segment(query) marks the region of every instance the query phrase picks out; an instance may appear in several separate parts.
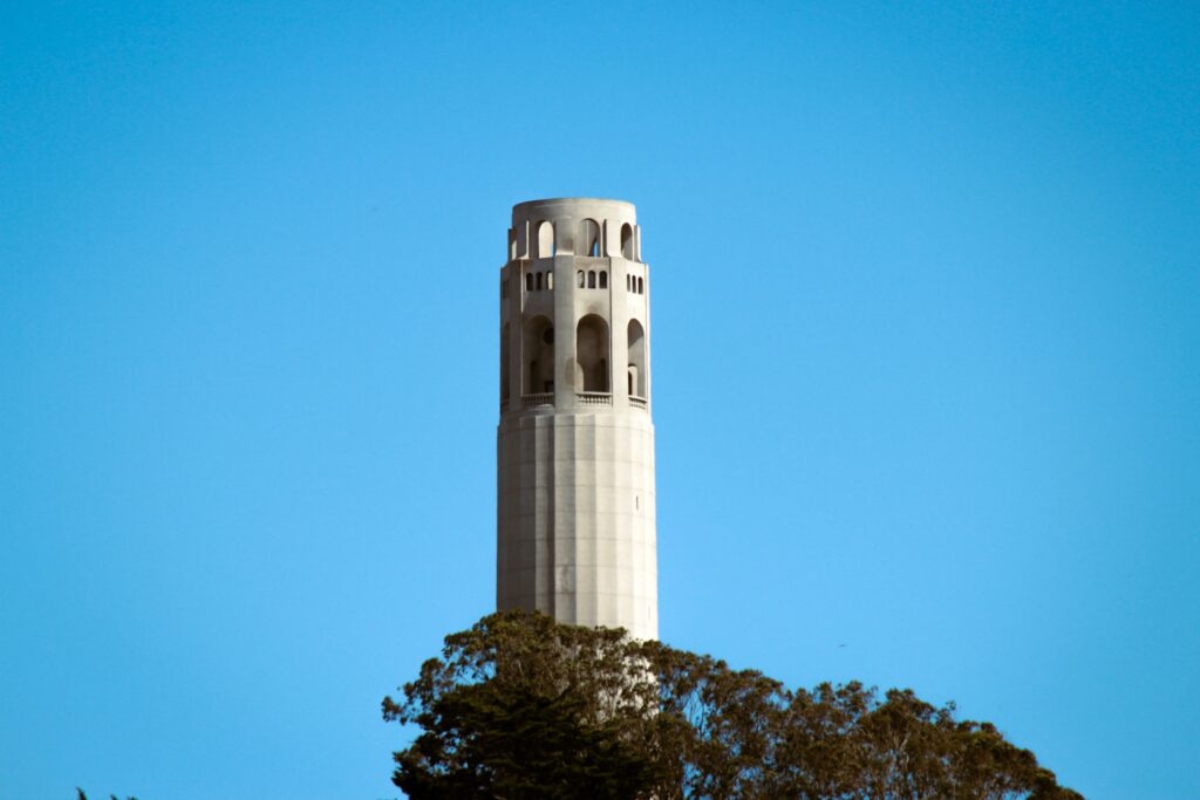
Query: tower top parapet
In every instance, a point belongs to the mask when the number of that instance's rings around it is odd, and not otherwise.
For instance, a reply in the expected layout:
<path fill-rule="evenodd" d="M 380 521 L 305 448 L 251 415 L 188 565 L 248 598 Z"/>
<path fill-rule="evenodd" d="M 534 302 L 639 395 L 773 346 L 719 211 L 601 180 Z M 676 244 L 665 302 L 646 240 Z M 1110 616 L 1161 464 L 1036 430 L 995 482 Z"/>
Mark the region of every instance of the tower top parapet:
<path fill-rule="evenodd" d="M 513 206 L 513 222 L 567 219 L 577 219 L 595 217 L 636 224 L 636 207 L 631 203 L 621 200 L 598 198 L 550 198 L 523 202 Z"/>
<path fill-rule="evenodd" d="M 512 211 L 512 227 L 509 232 L 509 260 L 546 258 L 557 255 L 572 255 L 598 257 L 620 257 L 633 261 L 640 260 L 640 245 L 635 206 L 627 201 L 599 198 L 553 198 L 524 202 L 514 205 Z"/>

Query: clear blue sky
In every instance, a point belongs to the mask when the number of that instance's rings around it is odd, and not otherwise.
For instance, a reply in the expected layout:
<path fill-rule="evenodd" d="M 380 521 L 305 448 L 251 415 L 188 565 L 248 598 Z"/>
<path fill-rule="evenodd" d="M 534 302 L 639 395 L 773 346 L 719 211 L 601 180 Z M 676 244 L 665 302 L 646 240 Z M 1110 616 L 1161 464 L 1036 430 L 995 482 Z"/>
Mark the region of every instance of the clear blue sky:
<path fill-rule="evenodd" d="M 855 679 L 958 704 L 963 717 L 990 720 L 1089 798 L 1172 800 L 1200 795 L 1200 5 L 1193 3 L 1033 3 L 523 4 L 289 3 L 8 3 L 0 13 L 0 782 L 2 798 L 72 798 L 74 786 L 150 799 L 392 797 L 390 755 L 406 734 L 379 721 L 378 703 L 456 631 L 493 609 L 498 280 L 512 203 L 553 196 L 610 196 L 636 202 L 652 279 L 662 638 L 801 685 Z"/>

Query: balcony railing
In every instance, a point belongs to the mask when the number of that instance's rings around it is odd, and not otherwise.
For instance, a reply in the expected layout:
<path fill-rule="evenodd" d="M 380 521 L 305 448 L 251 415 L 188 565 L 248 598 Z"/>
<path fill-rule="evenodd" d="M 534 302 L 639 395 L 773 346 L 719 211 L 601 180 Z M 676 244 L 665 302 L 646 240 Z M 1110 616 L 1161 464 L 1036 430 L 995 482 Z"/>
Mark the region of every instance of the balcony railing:
<path fill-rule="evenodd" d="M 578 406 L 613 406 L 613 394 L 606 392 L 577 392 L 576 396 Z M 554 404 L 554 392 L 521 395 L 520 408 L 523 410 Z M 645 397 L 629 396 L 628 399 L 630 407 L 646 410 L 648 406 L 648 401 Z M 501 401 L 501 410 L 507 412 L 510 402 L 506 399 Z"/>
<path fill-rule="evenodd" d="M 522 395 L 522 408 L 525 409 L 543 405 L 553 405 L 554 399 L 554 395 L 551 391 L 547 393 L 541 393 Z"/>
<path fill-rule="evenodd" d="M 611 393 L 594 392 L 581 392 L 577 394 L 577 399 L 580 405 L 612 406 L 612 397 Z"/>

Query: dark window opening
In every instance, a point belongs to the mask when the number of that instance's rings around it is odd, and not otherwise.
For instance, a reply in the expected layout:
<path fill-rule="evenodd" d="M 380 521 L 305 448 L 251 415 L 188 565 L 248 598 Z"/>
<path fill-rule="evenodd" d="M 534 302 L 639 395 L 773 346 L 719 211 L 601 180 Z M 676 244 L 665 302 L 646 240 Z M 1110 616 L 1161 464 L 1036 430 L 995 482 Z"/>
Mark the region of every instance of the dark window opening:
<path fill-rule="evenodd" d="M 627 223 L 621 227 L 621 246 L 622 256 L 629 260 L 634 260 L 634 238 L 632 226 Z"/>

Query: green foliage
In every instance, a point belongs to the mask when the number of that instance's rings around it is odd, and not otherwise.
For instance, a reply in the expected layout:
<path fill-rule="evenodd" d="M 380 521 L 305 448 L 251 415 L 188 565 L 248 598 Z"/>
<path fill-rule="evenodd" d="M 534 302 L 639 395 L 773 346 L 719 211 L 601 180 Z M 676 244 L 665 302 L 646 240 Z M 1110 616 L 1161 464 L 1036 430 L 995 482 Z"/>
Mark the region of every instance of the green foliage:
<path fill-rule="evenodd" d="M 384 719 L 417 726 L 421 731 L 410 747 L 395 754 L 394 783 L 412 798 L 534 798 L 565 797 L 687 799 L 916 800 L 924 798 L 986 800 L 1082 800 L 1077 793 L 1061 787 L 1030 751 L 1011 745 L 991 724 L 956 720 L 953 706 L 934 707 L 907 690 L 889 690 L 884 696 L 855 682 L 793 691 L 755 671 L 733 671 L 724 662 L 651 642 L 630 642 L 621 631 L 560 626 L 544 615 L 515 612 L 487 616 L 469 630 L 447 637 L 442 657 L 425 662 L 417 679 L 403 687 L 403 700 L 383 699 Z"/>
<path fill-rule="evenodd" d="M 384 699 L 384 719 L 417 724 L 423 731 L 410 748 L 395 755 L 397 766 L 393 781 L 412 798 L 441 798 L 581 796 L 619 799 L 636 797 L 656 782 L 652 715 L 643 712 L 656 702 L 652 683 L 627 679 L 627 645 L 619 631 L 596 631 L 557 625 L 545 616 L 499 615 L 486 618 L 470 630 L 447 637 L 443 660 L 432 659 L 423 665 L 420 678 L 404 687 L 405 703 Z"/>

